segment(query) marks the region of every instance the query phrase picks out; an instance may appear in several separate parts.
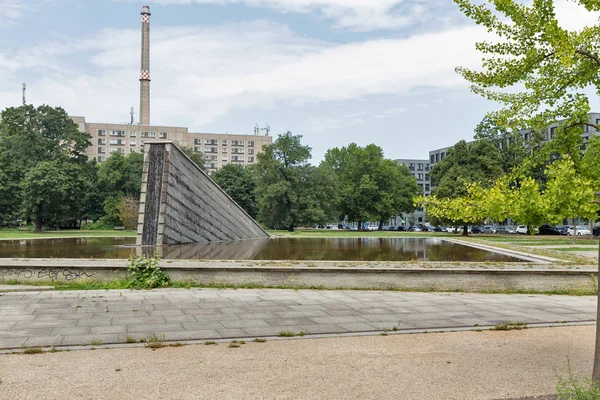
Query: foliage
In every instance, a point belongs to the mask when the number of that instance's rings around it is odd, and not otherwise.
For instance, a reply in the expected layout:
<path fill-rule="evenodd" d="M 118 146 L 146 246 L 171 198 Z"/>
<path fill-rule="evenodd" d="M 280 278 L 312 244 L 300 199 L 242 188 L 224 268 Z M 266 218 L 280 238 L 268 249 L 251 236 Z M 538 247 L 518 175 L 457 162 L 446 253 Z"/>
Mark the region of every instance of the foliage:
<path fill-rule="evenodd" d="M 434 195 L 426 197 L 415 197 L 415 204 L 423 207 L 427 209 L 428 214 L 442 221 L 449 221 L 456 225 L 469 225 L 483 222 L 488 215 L 486 191 L 481 188 L 477 183 L 466 183 L 465 185 L 466 196 L 441 198 Z M 462 234 L 467 235 L 468 231 L 465 229 Z"/>
<path fill-rule="evenodd" d="M 559 376 L 557 386 L 557 400 L 595 400 L 600 398 L 600 388 L 588 378 L 581 380 L 572 372 L 569 363 L 569 372 L 567 377 Z"/>
<path fill-rule="evenodd" d="M 430 172 L 431 179 L 432 183 L 435 187 L 432 193 L 441 198 L 447 198 L 467 195 L 465 183 L 477 182 L 485 187 L 490 187 L 496 179 L 500 177 L 503 173 L 503 157 L 498 148 L 490 140 L 478 140 L 468 144 L 464 140 L 456 143 L 452 149 L 448 151 L 447 156 L 433 167 Z"/>
<path fill-rule="evenodd" d="M 326 154 L 322 167 L 330 169 L 335 176 L 338 183 L 340 195 L 339 208 L 339 219 L 347 218 L 359 222 L 359 230 L 362 226 L 362 222 L 369 220 L 379 220 L 380 223 L 401 212 L 410 212 L 415 209 L 411 199 L 421 192 L 414 177 L 406 167 L 384 158 L 382 149 L 372 144 L 363 148 L 354 143 L 352 143 L 346 147 L 330 149 Z"/>
<path fill-rule="evenodd" d="M 561 223 L 563 219 L 582 217 L 592 220 L 596 217 L 598 210 L 598 206 L 592 203 L 594 199 L 594 189 L 592 181 L 583 177 L 576 172 L 574 162 L 570 157 L 566 156 L 564 159 L 555 161 L 548 169 L 547 172 L 549 179 L 544 195 L 545 204 L 546 208 L 545 212 L 547 221 L 554 223 Z"/>
<path fill-rule="evenodd" d="M 193 147 L 184 145 L 177 142 L 175 142 L 179 149 L 184 153 L 202 170 L 206 170 L 206 160 L 205 155 L 201 152 L 196 152 Z"/>
<path fill-rule="evenodd" d="M 498 150 L 500 154 L 500 164 L 504 173 L 508 173 L 521 164 L 528 157 L 530 148 L 524 139 L 520 132 L 508 129 L 497 124 L 493 119 L 486 117 L 478 124 L 475 130 L 475 139 L 487 141 L 494 145 Z"/>
<path fill-rule="evenodd" d="M 123 222 L 123 226 L 127 229 L 132 230 L 137 228 L 138 219 L 139 211 L 139 201 L 131 197 L 121 197 L 117 205 L 120 220 Z"/>
<path fill-rule="evenodd" d="M 589 101 L 585 90 L 591 86 L 599 94 L 600 62 L 596 37 L 600 34 L 600 25 L 583 26 L 577 31 L 570 31 L 561 27 L 557 19 L 553 0 L 536 0 L 528 6 L 517 0 L 496 0 L 484 3 L 472 0 L 454 0 L 465 15 L 502 39 L 477 43 L 476 48 L 485 55 L 482 63 L 483 71 L 476 71 L 463 67 L 457 68 L 457 72 L 472 84 L 472 90 L 488 99 L 505 105 L 502 110 L 491 115 L 500 125 L 516 128 L 543 128 L 562 118 L 569 118 L 569 124 L 589 124 L 586 114 L 589 110 Z M 572 0 L 592 13 L 600 10 L 600 3 L 595 0 Z M 504 89 L 521 83 L 525 85 L 521 91 L 509 92 Z"/>
<path fill-rule="evenodd" d="M 211 177 L 227 194 L 253 218 L 255 218 L 258 212 L 256 202 L 256 183 L 254 174 L 251 168 L 236 164 L 227 164 L 212 174 Z"/>
<path fill-rule="evenodd" d="M 89 165 L 86 152 L 90 136 L 79 131 L 77 126 L 62 108 L 55 108 L 44 105 L 36 108 L 30 105 L 18 107 L 10 107 L 2 112 L 0 126 L 0 169 L 2 177 L 0 185 L 0 221 L 11 221 L 20 216 L 35 219 L 37 232 L 42 229 L 42 224 L 46 222 L 56 223 L 66 219 L 79 219 L 83 209 L 83 200 L 89 183 L 83 178 L 87 173 Z"/>
<path fill-rule="evenodd" d="M 142 174 L 143 170 L 143 154 L 134 152 L 126 156 L 124 156 L 119 153 L 112 154 L 106 161 L 99 165 L 97 174 L 98 178 L 99 198 L 97 201 L 101 201 L 103 212 L 103 219 L 109 224 L 113 226 L 124 225 L 119 207 L 122 198 L 129 198 L 138 201 L 140 196 Z"/>
<path fill-rule="evenodd" d="M 311 147 L 301 145 L 301 135 L 295 135 L 289 132 L 279 135 L 273 144 L 263 147 L 263 151 L 257 155 L 256 173 L 257 177 L 257 191 L 258 219 L 271 228 L 286 228 L 292 232 L 295 226 L 322 223 L 332 214 L 331 207 L 335 198 L 335 186 L 330 176 L 321 170 L 308 164 L 311 154 Z"/>
<path fill-rule="evenodd" d="M 82 224 L 81 229 L 84 230 L 110 230 L 114 229 L 115 225 L 114 223 L 109 220 L 106 216 L 104 216 L 93 222 Z"/>
<path fill-rule="evenodd" d="M 161 269 L 159 265 L 160 259 L 157 252 L 154 255 L 150 257 L 141 256 L 137 257 L 132 256 L 128 268 L 129 277 L 128 278 L 128 287 L 136 289 L 147 289 L 165 287 L 171 286 L 172 282 L 168 274 Z"/>

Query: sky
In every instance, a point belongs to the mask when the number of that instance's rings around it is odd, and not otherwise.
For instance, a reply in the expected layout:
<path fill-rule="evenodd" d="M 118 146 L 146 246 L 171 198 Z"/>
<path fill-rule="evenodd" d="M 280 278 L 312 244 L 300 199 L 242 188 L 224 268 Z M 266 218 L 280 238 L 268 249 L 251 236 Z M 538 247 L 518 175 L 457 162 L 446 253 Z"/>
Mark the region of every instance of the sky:
<path fill-rule="evenodd" d="M 61 106 L 72 116 L 85 116 L 88 122 L 122 123 L 129 120 L 130 106 L 138 110 L 142 4 L 151 6 L 151 124 L 186 127 L 192 132 L 253 134 L 254 126 L 270 126 L 272 136 L 289 131 L 303 136 L 303 142 L 313 148 L 313 162 L 318 163 L 329 148 L 345 146 L 353 142 L 363 146 L 373 143 L 383 148 L 386 158 L 427 158 L 430 150 L 450 146 L 461 139 L 472 140 L 474 127 L 488 113 L 499 106 L 471 93 L 467 84 L 454 70 L 456 66 L 479 67 L 481 59 L 474 42 L 488 38 L 486 31 L 461 14 L 452 0 L 155 0 L 0 0 L 0 109 L 21 104 L 21 83 L 27 83 L 27 103 Z M 597 22 L 598 18 L 569 0 L 557 0 L 557 16 L 562 26 L 572 29 Z"/>

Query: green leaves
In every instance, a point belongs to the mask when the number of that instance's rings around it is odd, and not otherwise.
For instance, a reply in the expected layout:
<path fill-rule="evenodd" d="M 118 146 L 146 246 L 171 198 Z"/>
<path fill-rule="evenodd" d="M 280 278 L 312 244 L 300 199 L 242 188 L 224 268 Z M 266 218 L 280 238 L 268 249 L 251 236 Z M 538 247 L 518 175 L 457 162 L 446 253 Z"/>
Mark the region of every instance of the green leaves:
<path fill-rule="evenodd" d="M 472 0 L 455 0 L 461 11 L 476 23 L 482 25 L 499 37 L 500 41 L 476 43 L 476 48 L 484 54 L 481 72 L 458 66 L 457 72 L 472 84 L 472 91 L 490 100 L 501 103 L 504 107 L 496 114 L 502 124 L 514 129 L 539 128 L 563 118 L 574 118 L 577 123 L 585 122 L 575 117 L 589 110 L 589 102 L 585 88 L 592 87 L 599 91 L 600 63 L 598 39 L 600 32 L 599 24 L 572 31 L 562 28 L 556 17 L 553 0 L 536 0 L 527 6 L 516 0 L 491 0 L 486 4 L 474 5 Z M 597 0 L 572 0 L 590 11 L 597 11 L 599 7 Z M 521 83 L 525 89 L 515 93 L 503 90 Z"/>

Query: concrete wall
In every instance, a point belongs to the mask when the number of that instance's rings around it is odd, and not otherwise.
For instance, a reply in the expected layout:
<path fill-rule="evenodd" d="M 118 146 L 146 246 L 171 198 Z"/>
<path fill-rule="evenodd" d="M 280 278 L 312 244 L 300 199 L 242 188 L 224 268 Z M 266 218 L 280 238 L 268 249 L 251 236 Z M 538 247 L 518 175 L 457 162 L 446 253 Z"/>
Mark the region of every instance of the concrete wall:
<path fill-rule="evenodd" d="M 146 149 L 141 191 L 137 245 L 160 245 L 242 240 L 246 239 L 269 238 L 268 233 L 255 221 L 177 147 L 172 142 L 146 142 Z"/>

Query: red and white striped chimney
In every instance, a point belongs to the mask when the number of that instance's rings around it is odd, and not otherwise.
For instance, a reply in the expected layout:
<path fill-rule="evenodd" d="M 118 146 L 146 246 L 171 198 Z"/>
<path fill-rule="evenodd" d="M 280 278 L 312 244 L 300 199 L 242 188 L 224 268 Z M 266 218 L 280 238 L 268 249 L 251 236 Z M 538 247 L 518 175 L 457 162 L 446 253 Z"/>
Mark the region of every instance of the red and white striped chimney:
<path fill-rule="evenodd" d="M 151 15 L 149 6 L 143 6 L 141 14 L 142 18 L 142 37 L 141 60 L 140 85 L 140 100 L 139 123 L 143 125 L 150 125 L 150 17 Z"/>

